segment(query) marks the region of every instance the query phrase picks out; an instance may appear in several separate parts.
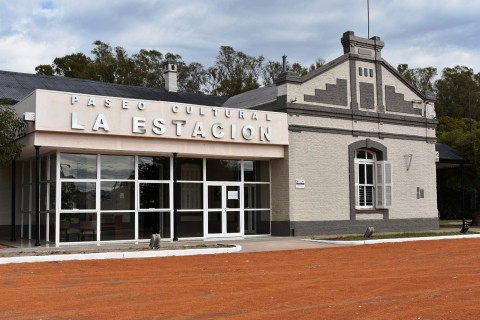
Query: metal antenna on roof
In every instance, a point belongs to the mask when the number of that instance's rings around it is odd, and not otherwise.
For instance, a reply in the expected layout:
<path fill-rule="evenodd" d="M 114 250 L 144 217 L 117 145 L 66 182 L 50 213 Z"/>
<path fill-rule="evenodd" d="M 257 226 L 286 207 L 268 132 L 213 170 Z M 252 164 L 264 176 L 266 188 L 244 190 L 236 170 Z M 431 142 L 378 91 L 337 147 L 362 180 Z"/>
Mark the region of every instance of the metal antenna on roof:
<path fill-rule="evenodd" d="M 367 0 L 367 39 L 370 39 L 369 33 L 370 29 L 369 16 L 369 0 Z"/>

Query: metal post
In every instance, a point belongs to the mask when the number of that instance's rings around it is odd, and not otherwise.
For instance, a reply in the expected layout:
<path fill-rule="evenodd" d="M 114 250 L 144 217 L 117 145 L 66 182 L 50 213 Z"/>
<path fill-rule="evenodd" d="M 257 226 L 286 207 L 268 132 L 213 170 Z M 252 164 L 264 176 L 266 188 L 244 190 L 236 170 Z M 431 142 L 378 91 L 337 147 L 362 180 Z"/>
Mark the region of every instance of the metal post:
<path fill-rule="evenodd" d="M 173 153 L 173 215 L 174 213 L 173 222 L 173 241 L 178 241 L 177 228 L 178 221 L 177 212 L 179 195 L 178 194 L 177 172 L 177 153 Z"/>
<path fill-rule="evenodd" d="M 36 223 L 35 234 L 36 238 L 35 242 L 35 246 L 40 246 L 40 150 L 40 146 L 35 146 L 35 155 L 36 159 L 35 166 L 35 182 L 36 204 Z"/>
<path fill-rule="evenodd" d="M 368 24 L 367 31 L 367 39 L 370 39 L 370 26 L 369 11 L 369 0 L 367 0 L 367 26 Z"/>
<path fill-rule="evenodd" d="M 466 224 L 465 202 L 465 197 L 464 178 L 464 166 L 462 163 L 460 167 L 461 171 L 461 179 L 462 199 L 461 205 L 462 211 L 462 228 L 460 232 L 462 233 L 466 233 L 468 231 L 468 227 Z"/>
<path fill-rule="evenodd" d="M 12 161 L 12 169 L 11 173 L 12 177 L 11 176 L 12 181 L 12 185 L 11 212 L 11 237 L 10 241 L 14 242 L 15 240 L 16 242 L 16 228 L 15 215 L 16 207 L 15 203 L 16 193 L 16 162 L 14 158 Z"/>

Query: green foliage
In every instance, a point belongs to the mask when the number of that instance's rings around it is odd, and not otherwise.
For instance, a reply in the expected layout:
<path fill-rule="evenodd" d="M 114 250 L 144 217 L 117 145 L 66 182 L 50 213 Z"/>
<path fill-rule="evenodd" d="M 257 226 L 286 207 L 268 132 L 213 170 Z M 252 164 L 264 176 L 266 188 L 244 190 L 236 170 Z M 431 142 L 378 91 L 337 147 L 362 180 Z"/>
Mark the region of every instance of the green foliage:
<path fill-rule="evenodd" d="M 7 102 L 0 99 L 0 167 L 4 165 L 8 162 L 16 158 L 21 152 L 23 146 L 17 143 L 16 140 L 24 134 L 26 126 L 26 123 L 20 119 L 18 117 L 13 109 L 9 106 L 5 105 Z"/>
<path fill-rule="evenodd" d="M 46 64 L 38 65 L 35 69 L 36 73 L 40 75 L 72 77 L 120 84 L 159 88 L 164 87 L 163 69 L 166 62 L 171 59 L 177 63 L 178 90 L 182 92 L 202 93 L 232 96 L 253 89 L 258 88 L 261 84 L 265 86 L 272 84 L 282 71 L 282 63 L 275 61 L 265 61 L 263 56 L 250 56 L 229 46 L 222 46 L 213 66 L 206 70 L 199 62 L 185 63 L 180 55 L 172 53 L 163 54 L 159 51 L 142 49 L 137 53 L 129 56 L 123 47 L 113 47 L 103 41 L 98 40 L 93 43 L 94 47 L 91 51 L 92 57 L 88 57 L 83 53 L 76 53 L 56 58 L 51 65 Z M 308 69 L 297 62 L 287 66 L 288 70 L 303 75 L 320 67 L 326 62 L 318 57 Z"/>
<path fill-rule="evenodd" d="M 261 72 L 261 67 L 264 60 L 263 56 L 256 57 L 250 56 L 240 51 L 235 51 L 231 46 L 222 46 L 218 55 L 214 66 L 208 69 L 208 74 L 211 78 L 212 82 L 215 86 L 211 93 L 215 95 L 224 95 L 231 96 L 260 87 L 257 81 Z"/>
<path fill-rule="evenodd" d="M 447 145 L 457 150 L 459 154 L 470 161 L 471 165 L 465 166 L 463 170 L 466 205 L 466 212 L 470 216 L 473 200 L 472 189 L 480 190 L 480 159 L 479 155 L 480 149 L 480 122 L 474 119 L 464 118 L 455 118 L 447 116 L 440 116 L 437 131 L 437 137 L 439 142 Z M 442 169 L 437 171 L 438 205 L 442 218 L 462 218 L 460 202 L 462 185 L 460 168 L 452 168 L 450 169 Z"/>
<path fill-rule="evenodd" d="M 433 83 L 434 78 L 437 74 L 437 69 L 432 67 L 422 68 L 409 69 L 407 64 L 399 64 L 397 69 L 402 76 L 418 90 L 423 93 L 428 92 L 434 92 L 434 81 Z"/>
<path fill-rule="evenodd" d="M 468 117 L 472 117 L 477 120 L 480 119 L 480 85 L 479 81 L 480 75 L 474 73 L 473 69 L 463 66 L 457 66 L 453 68 L 444 68 L 441 79 L 436 81 L 435 86 L 437 98 L 436 107 L 437 114 L 457 118 Z"/>

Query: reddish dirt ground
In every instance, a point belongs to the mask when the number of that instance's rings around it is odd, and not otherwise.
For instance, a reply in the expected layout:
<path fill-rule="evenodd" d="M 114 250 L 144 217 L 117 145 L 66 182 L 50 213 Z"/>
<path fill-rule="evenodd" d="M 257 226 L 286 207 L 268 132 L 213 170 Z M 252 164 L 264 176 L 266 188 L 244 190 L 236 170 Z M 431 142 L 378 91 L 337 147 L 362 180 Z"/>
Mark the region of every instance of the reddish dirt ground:
<path fill-rule="evenodd" d="M 478 319 L 480 295 L 480 239 L 411 242 L 407 243 L 288 251 L 142 259 L 18 264 L 0 265 L 0 319 L 273 319 Z"/>

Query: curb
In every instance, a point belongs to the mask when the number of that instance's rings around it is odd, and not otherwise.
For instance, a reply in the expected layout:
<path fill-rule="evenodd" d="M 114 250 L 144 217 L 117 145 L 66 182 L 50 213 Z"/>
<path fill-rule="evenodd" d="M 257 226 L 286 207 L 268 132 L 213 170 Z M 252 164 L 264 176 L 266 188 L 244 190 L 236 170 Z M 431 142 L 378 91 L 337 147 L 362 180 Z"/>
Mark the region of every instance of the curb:
<path fill-rule="evenodd" d="M 56 254 L 40 256 L 3 257 L 5 258 L 0 258 L 0 264 L 24 263 L 47 262 L 67 261 L 78 260 L 93 260 L 116 259 L 150 258 L 160 257 L 179 256 L 204 255 L 209 254 L 219 254 L 239 252 L 243 248 L 239 245 L 234 245 L 233 247 L 225 248 L 188 249 L 172 250 L 139 251 L 125 252 L 111 252 L 97 253 L 75 254 Z"/>
<path fill-rule="evenodd" d="M 443 236 L 427 237 L 405 238 L 387 239 L 365 240 L 354 240 L 350 241 L 334 240 L 320 240 L 305 239 L 303 240 L 322 243 L 329 244 L 334 244 L 357 245 L 366 245 L 386 243 L 398 243 L 402 242 L 423 241 L 439 240 L 452 239 L 479 238 L 480 238 L 480 234 L 476 234 L 472 235 L 461 235 Z"/>

